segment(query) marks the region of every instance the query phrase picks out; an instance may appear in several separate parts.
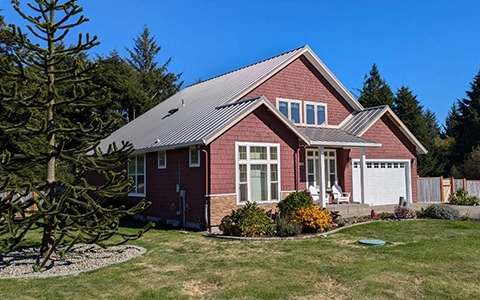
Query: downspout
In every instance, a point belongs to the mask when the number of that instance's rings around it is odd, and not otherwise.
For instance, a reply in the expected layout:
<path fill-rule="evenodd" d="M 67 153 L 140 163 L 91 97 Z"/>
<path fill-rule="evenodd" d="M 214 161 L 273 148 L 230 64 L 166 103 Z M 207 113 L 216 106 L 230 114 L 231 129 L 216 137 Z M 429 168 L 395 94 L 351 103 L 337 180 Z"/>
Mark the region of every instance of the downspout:
<path fill-rule="evenodd" d="M 205 196 L 204 194 L 205 199 L 205 203 L 204 207 L 205 211 L 205 222 L 206 230 L 211 233 L 211 229 L 209 219 L 209 209 L 210 195 L 209 172 L 209 160 L 208 158 L 209 154 L 206 148 L 206 145 L 205 147 L 201 147 L 197 146 L 197 148 L 201 150 L 205 155 Z"/>

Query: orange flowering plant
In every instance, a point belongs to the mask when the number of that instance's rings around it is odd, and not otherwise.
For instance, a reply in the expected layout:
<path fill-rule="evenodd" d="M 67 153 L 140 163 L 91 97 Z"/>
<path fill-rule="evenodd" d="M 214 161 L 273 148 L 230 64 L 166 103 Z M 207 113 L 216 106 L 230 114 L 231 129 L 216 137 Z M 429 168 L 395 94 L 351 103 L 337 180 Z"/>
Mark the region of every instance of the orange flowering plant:
<path fill-rule="evenodd" d="M 292 221 L 303 224 L 305 232 L 322 232 L 330 229 L 334 227 L 333 219 L 330 211 L 328 210 L 322 209 L 317 206 L 311 206 L 309 207 L 303 207 L 296 210 L 294 215 Z"/>

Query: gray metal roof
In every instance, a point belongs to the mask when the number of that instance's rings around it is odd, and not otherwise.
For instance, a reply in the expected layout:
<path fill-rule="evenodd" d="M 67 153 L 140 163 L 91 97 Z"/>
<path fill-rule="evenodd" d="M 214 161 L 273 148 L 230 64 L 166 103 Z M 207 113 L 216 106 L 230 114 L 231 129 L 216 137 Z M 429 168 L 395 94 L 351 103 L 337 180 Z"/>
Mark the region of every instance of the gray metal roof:
<path fill-rule="evenodd" d="M 353 135 L 358 136 L 362 134 L 366 130 L 386 111 L 387 106 L 386 105 L 382 106 L 379 106 L 365 109 L 365 110 L 353 113 L 353 117 L 352 117 L 344 124 L 340 128 L 345 131 Z"/>
<path fill-rule="evenodd" d="M 343 147 L 380 147 L 381 144 L 353 135 L 341 129 L 328 127 L 315 127 L 297 126 L 298 130 L 307 137 L 310 141 L 310 146 L 320 146 Z"/>
<path fill-rule="evenodd" d="M 236 100 L 241 93 L 278 69 L 278 67 L 285 63 L 302 51 L 306 47 L 302 47 L 245 67 L 185 88 L 179 92 L 119 129 L 101 142 L 100 147 L 105 150 L 112 142 L 130 141 L 134 146 L 137 152 L 148 152 L 147 149 L 162 148 L 172 148 L 191 145 L 203 144 L 208 135 L 226 125 L 235 115 L 240 110 L 245 109 L 249 102 L 223 109 L 217 108 Z"/>

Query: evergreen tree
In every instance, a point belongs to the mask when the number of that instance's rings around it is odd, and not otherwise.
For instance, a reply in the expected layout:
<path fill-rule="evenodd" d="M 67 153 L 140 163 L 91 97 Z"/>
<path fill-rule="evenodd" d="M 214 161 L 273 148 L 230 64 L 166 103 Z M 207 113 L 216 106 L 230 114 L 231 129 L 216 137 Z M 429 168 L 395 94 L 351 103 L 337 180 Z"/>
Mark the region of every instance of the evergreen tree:
<path fill-rule="evenodd" d="M 454 128 L 455 140 L 455 148 L 454 159 L 456 163 L 463 161 L 469 153 L 473 152 L 476 147 L 480 144 L 480 70 L 470 84 L 471 90 L 467 91 L 466 92 L 467 97 L 458 101 L 458 120 L 457 120 Z"/>
<path fill-rule="evenodd" d="M 179 82 L 181 74 L 175 74 L 168 71 L 168 66 L 172 58 L 169 58 L 160 68 L 155 60 L 161 49 L 154 36 L 151 36 L 148 27 L 144 26 L 143 30 L 140 35 L 134 38 L 134 46 L 133 50 L 126 48 L 130 58 L 127 60 L 137 73 L 141 86 L 144 92 L 148 97 L 144 101 L 140 99 L 136 99 L 131 101 L 128 111 L 129 120 L 134 119 L 156 105 L 179 91 L 183 82 Z"/>
<path fill-rule="evenodd" d="M 442 135 L 442 137 L 448 136 L 450 137 L 454 137 L 458 134 L 454 131 L 457 129 L 457 125 L 459 122 L 460 118 L 460 114 L 458 110 L 458 106 L 457 103 L 459 102 L 454 102 L 449 110 L 445 119 L 444 131 Z"/>
<path fill-rule="evenodd" d="M 367 108 L 372 107 L 383 105 L 388 105 L 393 109 L 394 95 L 389 86 L 381 76 L 376 64 L 373 64 L 369 75 L 365 75 L 364 80 L 363 87 L 360 91 L 360 96 L 358 100 L 360 104 Z"/>
<path fill-rule="evenodd" d="M 28 16 L 22 12 L 17 1 L 13 1 L 13 8 L 31 24 L 28 28 L 35 40 L 31 41 L 25 37 L 19 27 L 11 25 L 11 34 L 19 48 L 14 50 L 12 55 L 0 57 L 0 75 L 18 79 L 14 84 L 0 84 L 0 129 L 20 138 L 14 140 L 12 146 L 3 150 L 0 159 L 0 169 L 5 173 L 15 173 L 21 169 L 28 169 L 40 165 L 44 166 L 45 173 L 32 178 L 25 178 L 19 175 L 21 181 L 11 180 L 11 176 L 2 179 L 0 191 L 11 191 L 7 197 L 0 199 L 0 241 L 11 248 L 17 246 L 29 230 L 42 228 L 42 243 L 39 254 L 43 257 L 42 263 L 34 267 L 36 271 L 42 268 L 52 253 L 68 237 L 71 241 L 68 247 L 61 250 L 62 256 L 77 242 L 92 243 L 107 246 L 111 237 L 120 235 L 124 241 L 138 237 L 152 225 L 149 225 L 134 235 L 126 235 L 118 232 L 119 219 L 124 216 L 139 213 L 148 205 L 144 200 L 129 210 L 119 207 L 105 206 L 106 201 L 125 195 L 130 183 L 125 177 L 125 170 L 115 171 L 126 163 L 133 147 L 127 142 L 118 147 L 114 144 L 105 152 L 98 148 L 99 143 L 116 125 L 115 116 L 109 113 L 108 105 L 110 100 L 104 89 L 88 88 L 97 72 L 97 65 L 81 59 L 83 53 L 98 44 L 96 36 L 92 38 L 87 34 L 85 38 L 80 34 L 78 44 L 66 48 L 60 43 L 71 29 L 89 20 L 77 15 L 83 11 L 74 0 L 36 0 L 36 5 L 29 5 L 37 16 Z M 66 165 L 72 173 L 71 180 L 66 180 L 59 176 L 58 165 Z M 99 186 L 89 183 L 85 178 L 86 172 L 103 179 L 103 184 Z M 15 195 L 26 195 L 35 190 L 38 196 L 21 202 Z M 25 115 L 19 123 L 16 115 L 20 111 Z M 38 206 L 37 210 L 30 209 L 34 203 Z M 20 85 L 30 85 L 28 89 Z"/>
<path fill-rule="evenodd" d="M 434 138 L 436 137 L 429 136 L 429 130 L 423 112 L 423 108 L 415 96 L 408 87 L 403 86 L 397 91 L 394 104 L 394 111 L 401 120 L 429 152 L 431 151 L 434 145 Z M 436 168 L 436 161 L 431 152 L 425 155 L 418 156 L 417 161 L 417 171 L 420 176 L 427 176 L 434 172 Z"/>
<path fill-rule="evenodd" d="M 142 88 L 139 78 L 135 69 L 130 66 L 126 60 L 122 58 L 116 50 L 114 50 L 106 56 L 99 56 L 96 61 L 103 71 L 100 75 L 95 77 L 94 81 L 96 85 L 106 87 L 109 89 L 113 101 L 110 107 L 110 109 L 117 111 L 122 117 L 123 121 L 121 125 L 124 125 L 133 117 L 132 104 L 147 103 L 150 98 Z"/>

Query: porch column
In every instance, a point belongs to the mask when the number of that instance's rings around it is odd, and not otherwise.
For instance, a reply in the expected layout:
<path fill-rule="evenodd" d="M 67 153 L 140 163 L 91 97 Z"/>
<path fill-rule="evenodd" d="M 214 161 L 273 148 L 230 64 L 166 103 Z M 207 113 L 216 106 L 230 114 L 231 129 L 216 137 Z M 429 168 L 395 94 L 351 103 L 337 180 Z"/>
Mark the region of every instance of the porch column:
<path fill-rule="evenodd" d="M 412 160 L 404 164 L 406 168 L 405 170 L 406 188 L 406 199 L 408 204 L 412 204 L 412 191 L 411 172 L 411 168 L 412 170 L 411 164 Z"/>
<path fill-rule="evenodd" d="M 361 203 L 364 204 L 365 204 L 365 174 L 366 164 L 365 159 L 366 153 L 365 148 L 361 148 L 360 151 L 360 178 L 361 198 Z"/>
<path fill-rule="evenodd" d="M 324 147 L 318 147 L 319 157 L 319 171 L 320 173 L 318 177 L 320 178 L 320 185 L 319 183 L 320 189 L 319 194 L 322 205 L 322 208 L 325 208 L 327 204 L 325 199 L 326 191 L 325 180 L 324 176 L 325 172 L 325 156 Z"/>

